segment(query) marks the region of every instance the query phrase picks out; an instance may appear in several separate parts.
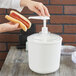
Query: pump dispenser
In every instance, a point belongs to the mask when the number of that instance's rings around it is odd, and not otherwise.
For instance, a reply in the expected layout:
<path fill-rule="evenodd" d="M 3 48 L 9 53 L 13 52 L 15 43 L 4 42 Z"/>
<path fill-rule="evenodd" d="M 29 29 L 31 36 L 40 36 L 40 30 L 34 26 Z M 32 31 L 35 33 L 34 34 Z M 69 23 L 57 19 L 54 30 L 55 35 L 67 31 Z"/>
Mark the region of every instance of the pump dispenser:
<path fill-rule="evenodd" d="M 28 53 L 29 66 L 31 70 L 37 73 L 44 74 L 50 73 L 54 72 L 58 70 L 60 65 L 60 57 L 61 51 L 62 37 L 61 37 L 58 35 L 51 33 L 48 31 L 48 27 L 46 27 L 46 24 L 47 20 L 51 19 L 50 18 L 46 16 L 42 17 L 44 16 L 31 16 L 33 17 L 29 17 L 29 19 L 38 19 L 43 20 L 43 26 L 41 32 L 33 34 L 27 37 L 27 43 L 28 49 L 27 47 Z"/>
<path fill-rule="evenodd" d="M 42 33 L 48 33 L 48 28 L 46 26 L 46 20 L 47 20 L 51 19 L 47 16 L 31 16 L 33 17 L 29 17 L 29 19 L 38 19 L 43 20 L 43 22 Z"/>

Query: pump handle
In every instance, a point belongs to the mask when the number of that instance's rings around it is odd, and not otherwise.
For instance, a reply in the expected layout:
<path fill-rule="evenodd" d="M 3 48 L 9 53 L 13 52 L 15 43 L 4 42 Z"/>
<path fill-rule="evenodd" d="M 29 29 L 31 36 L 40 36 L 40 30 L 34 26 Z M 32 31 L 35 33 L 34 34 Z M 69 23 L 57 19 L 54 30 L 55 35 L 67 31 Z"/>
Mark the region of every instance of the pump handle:
<path fill-rule="evenodd" d="M 28 19 L 39 19 L 43 20 L 47 20 L 51 19 L 47 16 L 30 16 L 32 17 L 28 17 Z"/>

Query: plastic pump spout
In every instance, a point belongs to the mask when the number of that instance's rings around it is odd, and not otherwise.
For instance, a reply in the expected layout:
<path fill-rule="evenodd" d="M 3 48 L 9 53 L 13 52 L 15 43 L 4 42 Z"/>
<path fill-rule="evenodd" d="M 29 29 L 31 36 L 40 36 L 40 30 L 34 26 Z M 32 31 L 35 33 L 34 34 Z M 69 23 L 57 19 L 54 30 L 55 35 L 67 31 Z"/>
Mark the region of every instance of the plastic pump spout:
<path fill-rule="evenodd" d="M 43 20 L 43 22 L 42 33 L 48 33 L 48 28 L 46 26 L 46 21 L 50 19 L 48 16 L 30 16 L 32 17 L 28 17 L 28 19 L 38 19 Z"/>

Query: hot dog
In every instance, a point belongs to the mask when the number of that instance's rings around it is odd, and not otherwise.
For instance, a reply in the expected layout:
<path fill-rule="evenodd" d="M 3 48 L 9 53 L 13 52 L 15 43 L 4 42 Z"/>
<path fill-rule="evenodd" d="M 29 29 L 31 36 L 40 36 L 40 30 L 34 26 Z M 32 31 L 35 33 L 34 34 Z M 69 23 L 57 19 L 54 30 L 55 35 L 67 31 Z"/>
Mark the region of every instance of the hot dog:
<path fill-rule="evenodd" d="M 27 31 L 27 28 L 28 30 L 31 26 L 31 22 L 25 17 L 17 12 L 12 10 L 11 12 L 10 10 L 10 14 L 5 16 L 6 19 L 10 21 L 15 23 L 19 23 L 21 28 L 25 31 Z"/>

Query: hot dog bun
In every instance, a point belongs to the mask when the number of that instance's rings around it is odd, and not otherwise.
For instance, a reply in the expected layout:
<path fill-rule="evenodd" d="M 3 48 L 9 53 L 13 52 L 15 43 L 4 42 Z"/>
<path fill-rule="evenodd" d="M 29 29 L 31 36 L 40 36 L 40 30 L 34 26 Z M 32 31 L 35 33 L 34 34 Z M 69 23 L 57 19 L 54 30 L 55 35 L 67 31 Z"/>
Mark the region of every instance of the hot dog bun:
<path fill-rule="evenodd" d="M 21 28 L 25 31 L 27 31 L 27 27 L 20 21 L 16 19 L 15 19 L 12 17 L 8 15 L 6 15 L 5 18 L 10 21 L 15 23 L 19 23 Z"/>
<path fill-rule="evenodd" d="M 21 28 L 25 31 L 27 31 L 27 28 L 28 30 L 31 26 L 31 23 L 27 18 L 20 14 L 15 11 L 10 11 L 10 15 L 6 15 L 5 18 L 10 21 L 15 23 L 19 23 Z"/>

